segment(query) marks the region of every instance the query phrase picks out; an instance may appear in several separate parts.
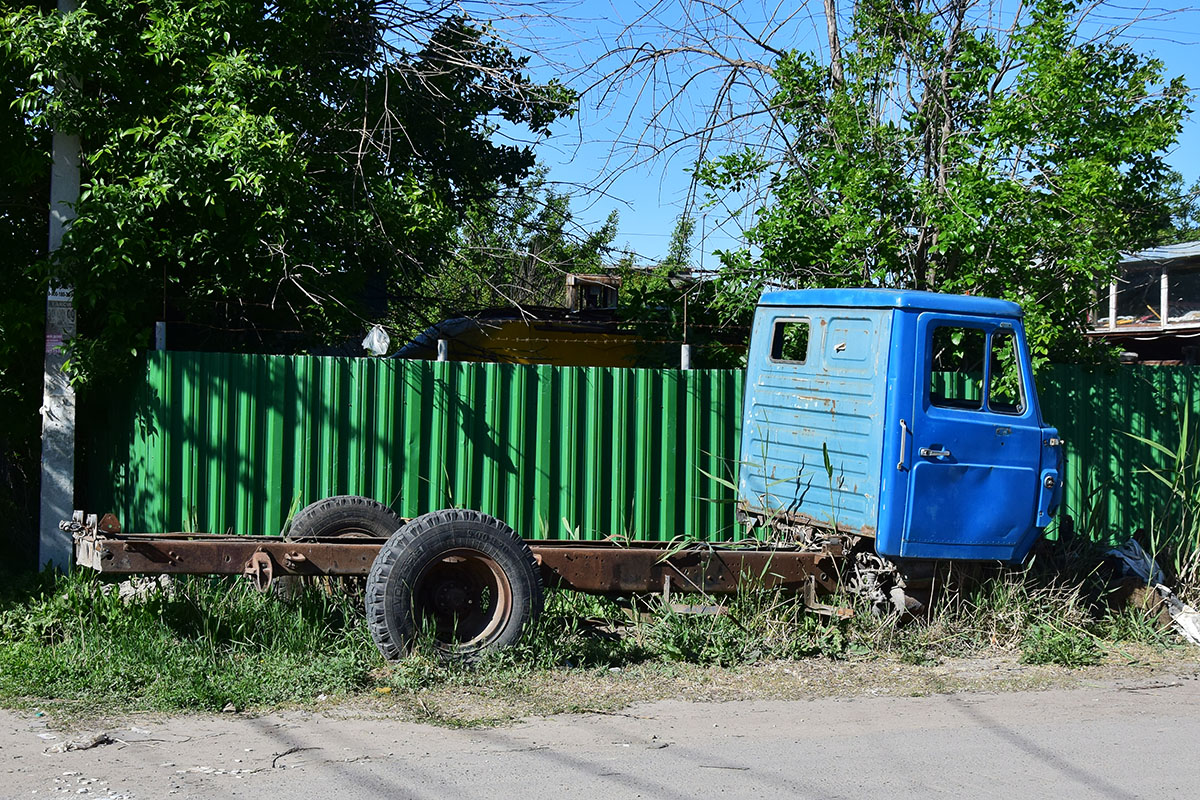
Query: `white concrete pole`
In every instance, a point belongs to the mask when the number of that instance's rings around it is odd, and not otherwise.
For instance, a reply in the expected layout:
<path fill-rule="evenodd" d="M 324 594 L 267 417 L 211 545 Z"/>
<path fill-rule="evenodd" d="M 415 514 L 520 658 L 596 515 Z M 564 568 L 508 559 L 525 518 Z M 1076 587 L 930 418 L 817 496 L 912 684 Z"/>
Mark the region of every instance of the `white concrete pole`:
<path fill-rule="evenodd" d="M 48 291 L 46 310 L 42 443 L 40 506 L 39 567 L 48 563 L 65 570 L 70 566 L 72 555 L 72 539 L 58 527 L 60 521 L 71 518 L 74 502 L 75 442 L 75 393 L 63 368 L 65 357 L 60 345 L 76 333 L 76 320 L 71 286 Z M 80 183 L 80 142 L 78 136 L 55 130 L 52 141 L 53 161 L 50 190 L 49 250 L 52 256 L 60 248 L 64 234 L 75 214 L 74 205 L 78 199 Z M 76 8 L 76 0 L 58 0 L 58 10 L 65 15 Z"/>
<path fill-rule="evenodd" d="M 1169 299 L 1169 271 L 1165 264 L 1161 269 L 1160 276 L 1160 296 L 1159 300 L 1160 310 L 1160 325 L 1165 328 L 1168 325 L 1170 312 Z"/>

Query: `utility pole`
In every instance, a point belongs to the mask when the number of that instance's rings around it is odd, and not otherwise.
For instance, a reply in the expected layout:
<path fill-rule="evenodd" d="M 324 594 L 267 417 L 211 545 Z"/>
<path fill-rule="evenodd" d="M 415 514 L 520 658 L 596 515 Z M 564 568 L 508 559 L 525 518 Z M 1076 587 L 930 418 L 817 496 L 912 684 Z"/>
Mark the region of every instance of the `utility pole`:
<path fill-rule="evenodd" d="M 59 521 L 71 518 L 74 502 L 75 446 L 75 393 L 63 368 L 66 357 L 61 345 L 76 333 L 76 319 L 71 287 L 52 288 L 48 291 L 46 309 L 44 379 L 42 413 L 42 454 L 41 465 L 39 565 L 50 564 L 65 571 L 71 563 L 72 543 L 70 535 L 58 529 Z M 53 161 L 50 189 L 49 248 L 51 260 L 62 244 L 63 236 L 75 215 L 74 207 L 80 193 L 80 142 L 78 136 L 55 130 L 52 141 Z M 58 11 L 64 15 L 76 9 L 76 0 L 58 0 Z M 60 80 L 72 80 L 64 75 Z"/>

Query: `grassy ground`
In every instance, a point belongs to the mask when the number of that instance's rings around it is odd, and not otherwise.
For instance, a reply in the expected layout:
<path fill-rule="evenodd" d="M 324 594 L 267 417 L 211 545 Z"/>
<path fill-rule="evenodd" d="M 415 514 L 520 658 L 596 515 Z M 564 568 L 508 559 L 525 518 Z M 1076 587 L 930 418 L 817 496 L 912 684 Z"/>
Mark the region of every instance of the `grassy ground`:
<path fill-rule="evenodd" d="M 543 618 L 518 646 L 471 665 L 447 664 L 423 650 L 396 664 L 386 664 L 374 649 L 356 598 L 312 587 L 287 604 L 234 579 L 191 578 L 149 588 L 136 598 L 121 598 L 115 586 L 81 570 L 69 577 L 42 575 L 6 583 L 0 602 L 0 704 L 57 708 L 70 713 L 246 709 L 364 699 L 404 706 L 416 717 L 449 724 L 473 724 L 541 712 L 614 709 L 636 700 L 670 696 L 811 693 L 832 686 L 865 686 L 874 692 L 925 693 L 965 687 L 981 672 L 988 688 L 1028 687 L 1064 671 L 1194 657 L 1154 614 L 1132 608 L 1106 612 L 1099 580 L 1056 568 L 994 573 L 977 584 L 946 593 L 928 618 L 900 624 L 860 609 L 851 620 L 829 621 L 806 611 L 795 597 L 755 591 L 728 600 L 725 614 L 680 614 L 650 599 L 647 612 L 633 619 L 616 602 L 567 592 L 551 592 Z"/>

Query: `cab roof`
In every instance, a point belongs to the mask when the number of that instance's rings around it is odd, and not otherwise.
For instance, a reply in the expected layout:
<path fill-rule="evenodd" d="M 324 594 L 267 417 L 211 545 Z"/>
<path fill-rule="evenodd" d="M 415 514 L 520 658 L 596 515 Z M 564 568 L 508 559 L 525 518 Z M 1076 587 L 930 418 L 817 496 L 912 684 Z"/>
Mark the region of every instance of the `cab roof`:
<path fill-rule="evenodd" d="M 760 297 L 759 306 L 783 307 L 841 307 L 864 308 L 895 308 L 918 311 L 929 311 L 1007 317 L 1019 319 L 1024 315 L 1020 306 L 1012 302 L 998 299 L 963 295 L 943 294 L 923 291 L 869 288 L 847 289 L 814 289 L 767 291 Z"/>

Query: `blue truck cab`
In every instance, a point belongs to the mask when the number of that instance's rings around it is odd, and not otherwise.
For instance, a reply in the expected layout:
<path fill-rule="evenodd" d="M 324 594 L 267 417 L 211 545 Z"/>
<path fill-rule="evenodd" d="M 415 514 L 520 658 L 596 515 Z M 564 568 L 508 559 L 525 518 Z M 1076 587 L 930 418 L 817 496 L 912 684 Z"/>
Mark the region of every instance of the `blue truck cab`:
<path fill-rule="evenodd" d="M 1053 517 L 1061 497 L 1061 440 L 1041 419 L 1019 305 L 996 299 L 883 289 L 815 289 L 764 292 L 755 314 L 747 370 L 739 475 L 739 510 L 747 524 L 801 542 L 833 534 L 873 541 L 876 554 L 891 560 L 992 560 L 1021 563 Z"/>

